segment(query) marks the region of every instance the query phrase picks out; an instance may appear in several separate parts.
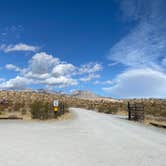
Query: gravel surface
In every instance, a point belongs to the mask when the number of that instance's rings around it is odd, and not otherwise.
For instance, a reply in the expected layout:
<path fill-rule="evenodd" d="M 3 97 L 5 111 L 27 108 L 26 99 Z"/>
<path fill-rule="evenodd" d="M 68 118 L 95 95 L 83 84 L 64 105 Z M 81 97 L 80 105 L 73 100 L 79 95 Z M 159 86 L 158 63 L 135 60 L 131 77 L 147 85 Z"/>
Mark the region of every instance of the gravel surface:
<path fill-rule="evenodd" d="M 115 116 L 113 116 L 86 110 L 73 108 L 72 111 L 74 118 L 70 120 L 62 121 L 20 121 L 0 121 L 0 166 L 166 166 L 166 130 L 159 129 L 142 125 L 138 123 L 128 121 Z"/>

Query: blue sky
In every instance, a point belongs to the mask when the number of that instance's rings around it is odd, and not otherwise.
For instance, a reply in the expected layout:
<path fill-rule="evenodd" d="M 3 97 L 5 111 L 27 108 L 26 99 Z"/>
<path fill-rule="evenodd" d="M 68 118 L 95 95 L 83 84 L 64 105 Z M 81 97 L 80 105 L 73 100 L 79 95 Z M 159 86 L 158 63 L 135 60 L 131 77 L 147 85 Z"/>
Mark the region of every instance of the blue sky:
<path fill-rule="evenodd" d="M 23 0 L 16 0 L 10 1 L 8 0 L 1 1 L 0 8 L 0 89 L 24 89 L 28 88 L 37 89 L 42 88 L 60 91 L 71 92 L 75 90 L 90 90 L 100 95 L 121 98 L 144 97 L 155 97 L 166 98 L 166 60 L 165 56 L 166 52 L 166 4 L 165 0 L 130 0 L 90 1 L 63 0 L 59 1 L 54 0 Z"/>

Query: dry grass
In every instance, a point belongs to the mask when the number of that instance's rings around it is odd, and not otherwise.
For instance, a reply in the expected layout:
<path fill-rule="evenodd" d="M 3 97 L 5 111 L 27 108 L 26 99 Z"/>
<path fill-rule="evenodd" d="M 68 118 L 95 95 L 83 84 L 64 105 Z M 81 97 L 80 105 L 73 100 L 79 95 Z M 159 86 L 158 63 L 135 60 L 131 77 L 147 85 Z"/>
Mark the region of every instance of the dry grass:
<path fill-rule="evenodd" d="M 52 103 L 54 99 L 59 99 L 61 103 L 62 101 L 62 99 L 57 97 L 58 96 L 50 94 L 46 94 L 31 92 L 25 92 L 5 91 L 0 91 L 0 97 L 1 101 L 3 99 L 6 101 L 8 101 L 8 104 L 3 104 L 5 105 L 0 104 L 0 116 L 3 117 L 14 116 L 21 117 L 27 119 L 35 118 L 40 119 L 44 119 L 56 118 L 67 111 L 67 106 L 65 103 L 65 108 L 63 112 L 60 112 L 54 115 Z"/>
<path fill-rule="evenodd" d="M 18 112 L 20 116 L 25 117 L 29 116 L 31 112 L 31 104 L 35 101 L 37 101 L 45 103 L 52 103 L 53 99 L 57 99 L 66 104 L 67 106 L 72 107 L 76 107 L 88 109 L 93 110 L 100 112 L 103 112 L 111 114 L 117 114 L 126 115 L 127 113 L 127 103 L 128 101 L 133 102 L 140 102 L 144 104 L 145 108 L 145 116 L 160 117 L 166 117 L 166 100 L 156 99 L 142 99 L 122 100 L 117 101 L 119 100 L 114 101 L 101 99 L 94 100 L 80 99 L 72 97 L 62 96 L 60 96 L 53 94 L 42 93 L 17 91 L 0 91 L 0 99 L 5 99 L 9 101 L 9 104 L 5 106 L 0 105 L 0 116 L 3 116 L 5 112 L 6 113 L 11 114 L 15 114 Z"/>

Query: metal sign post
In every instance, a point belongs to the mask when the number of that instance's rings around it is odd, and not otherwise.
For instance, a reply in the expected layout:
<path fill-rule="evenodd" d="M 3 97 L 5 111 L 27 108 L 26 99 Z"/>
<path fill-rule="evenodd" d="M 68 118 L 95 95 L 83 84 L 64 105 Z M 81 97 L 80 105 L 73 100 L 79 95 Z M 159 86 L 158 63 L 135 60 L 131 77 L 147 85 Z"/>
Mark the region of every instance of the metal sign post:
<path fill-rule="evenodd" d="M 59 105 L 59 101 L 58 100 L 54 100 L 53 102 L 54 112 L 58 112 L 59 108 L 58 109 Z"/>

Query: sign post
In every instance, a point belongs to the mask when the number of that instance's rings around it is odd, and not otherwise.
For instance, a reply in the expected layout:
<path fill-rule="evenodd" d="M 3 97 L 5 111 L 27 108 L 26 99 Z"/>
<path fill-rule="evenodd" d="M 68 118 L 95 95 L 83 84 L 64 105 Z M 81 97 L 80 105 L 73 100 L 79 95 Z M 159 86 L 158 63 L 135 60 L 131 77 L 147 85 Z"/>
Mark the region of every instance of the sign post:
<path fill-rule="evenodd" d="M 59 111 L 59 107 L 58 109 L 59 105 L 59 101 L 58 100 L 54 100 L 53 102 L 54 112 L 58 112 Z"/>

